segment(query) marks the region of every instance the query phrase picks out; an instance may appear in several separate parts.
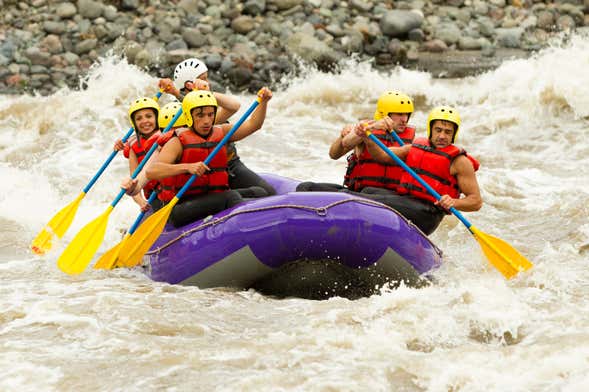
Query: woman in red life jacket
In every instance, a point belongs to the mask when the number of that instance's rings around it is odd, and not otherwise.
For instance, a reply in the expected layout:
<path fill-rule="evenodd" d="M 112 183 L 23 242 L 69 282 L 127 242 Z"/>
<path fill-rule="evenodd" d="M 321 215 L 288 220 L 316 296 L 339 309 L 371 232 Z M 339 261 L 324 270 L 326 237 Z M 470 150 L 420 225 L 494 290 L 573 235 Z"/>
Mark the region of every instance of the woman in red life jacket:
<path fill-rule="evenodd" d="M 146 168 L 144 168 L 134 180 L 127 176 L 121 183 L 121 187 L 127 190 L 128 195 L 138 195 L 140 189 L 137 183 L 148 184 L 143 187 L 144 193 L 146 188 L 155 188 L 159 192 L 164 192 L 172 188 L 173 182 L 173 178 L 165 178 L 159 181 L 148 181 L 146 177 Z M 165 129 L 178 111 L 182 109 L 180 102 L 174 101 L 163 106 L 159 112 L 158 117 L 158 124 L 160 129 Z M 186 127 L 186 121 L 185 116 L 180 115 L 168 132 L 171 136 L 177 128 Z M 157 197 L 150 205 L 156 211 L 163 206 L 163 205 Z M 161 149 L 160 145 L 149 160 L 153 162 Z M 161 141 L 161 134 L 159 131 L 155 139 L 159 144 Z M 128 144 L 124 146 L 125 156 L 127 156 L 129 148 Z M 147 153 L 153 144 L 151 143 L 145 150 Z M 149 198 L 149 194 L 145 197 Z M 155 185 L 150 187 L 150 184 Z"/>
<path fill-rule="evenodd" d="M 462 149 L 454 145 L 461 123 L 460 117 L 456 109 L 446 106 L 433 108 L 428 117 L 427 124 L 427 138 L 416 138 L 412 144 L 401 147 L 391 147 L 390 151 L 398 156 L 426 182 L 442 196 L 439 202 L 432 196 L 407 172 L 403 172 L 396 194 L 372 194 L 370 198 L 381 202 L 395 209 L 419 227 L 424 233 L 429 234 L 435 230 L 449 209 L 453 207 L 461 211 L 478 211 L 482 206 L 482 199 L 475 173 L 480 164 Z M 366 137 L 365 132 L 359 126 L 356 130 L 357 135 L 364 137 L 367 148 L 375 159 L 382 162 L 393 162 L 392 158 Z"/>
<path fill-rule="evenodd" d="M 238 190 L 229 190 L 227 149 L 223 146 L 207 166 L 203 162 L 223 138 L 232 129 L 230 124 L 215 125 L 215 119 L 218 106 L 215 98 L 210 91 L 199 90 L 188 93 L 181 104 L 188 128 L 178 128 L 173 134 L 162 135 L 160 142 L 163 146 L 155 161 L 147 169 L 147 180 L 162 180 L 172 176 L 174 180 L 172 189 L 158 193 L 158 199 L 167 204 L 193 174 L 199 175 L 173 210 L 169 218 L 174 226 L 179 227 L 231 207 L 243 200 Z M 243 123 L 231 137 L 231 141 L 241 140 L 261 128 L 265 119 L 268 101 L 273 97 L 269 89 L 263 87 L 258 94 L 262 101 L 248 120 Z"/>
<path fill-rule="evenodd" d="M 394 163 L 384 163 L 374 160 L 365 146 L 364 140 L 353 132 L 354 125 L 347 125 L 342 130 L 339 137 L 330 146 L 329 154 L 332 159 L 338 159 L 347 153 L 353 151 L 348 157 L 348 166 L 343 185 L 336 184 L 304 182 L 297 187 L 297 191 L 334 191 L 349 190 L 359 192 L 366 188 L 381 188 L 395 191 L 399 184 L 403 169 Z M 386 146 L 400 146 L 391 133 L 394 132 L 406 143 L 412 143 L 415 133 L 415 128 L 407 125 L 410 117 L 414 110 L 413 102 L 410 97 L 399 91 L 386 91 L 377 99 L 377 106 L 374 116 L 374 120 L 364 120 L 360 122 L 366 129 L 370 129 L 374 135 L 380 139 Z"/>
<path fill-rule="evenodd" d="M 143 160 L 145 156 L 160 135 L 158 124 L 158 114 L 160 109 L 158 103 L 151 98 L 144 97 L 136 100 L 131 104 L 128 112 L 130 121 L 135 131 L 135 137 L 133 137 L 125 144 L 123 149 L 124 155 L 129 161 L 129 170 L 131 175 Z M 152 181 L 145 184 L 143 188 L 143 196 L 140 192 L 133 196 L 133 200 L 139 205 L 142 211 L 147 211 L 150 207 L 146 200 L 155 189 L 157 185 L 157 181 Z"/>
<path fill-rule="evenodd" d="M 208 68 L 204 62 L 196 58 L 190 58 L 179 63 L 174 70 L 174 81 L 167 79 L 160 80 L 159 85 L 164 92 L 169 93 L 175 96 L 181 101 L 188 92 L 198 90 L 210 90 L 208 75 Z M 237 153 L 236 147 L 234 141 L 227 144 L 228 163 L 229 185 L 231 189 L 248 188 L 254 186 L 263 188 L 266 193 L 259 196 L 265 196 L 274 195 L 276 192 L 273 187 L 257 174 L 248 168 L 241 160 Z M 236 98 L 223 94 L 214 92 L 213 94 L 218 103 L 218 111 L 216 119 L 216 124 L 220 124 L 224 123 L 239 109 L 240 105 Z"/>

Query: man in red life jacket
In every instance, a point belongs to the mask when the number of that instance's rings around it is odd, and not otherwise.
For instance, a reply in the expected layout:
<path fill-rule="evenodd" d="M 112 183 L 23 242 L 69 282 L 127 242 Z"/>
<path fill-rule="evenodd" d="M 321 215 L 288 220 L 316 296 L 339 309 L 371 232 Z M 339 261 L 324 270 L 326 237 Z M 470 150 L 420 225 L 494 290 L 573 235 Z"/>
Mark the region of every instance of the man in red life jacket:
<path fill-rule="evenodd" d="M 354 150 L 348 157 L 348 166 L 343 185 L 326 183 L 303 182 L 297 187 L 297 191 L 336 191 L 349 190 L 359 192 L 365 189 L 380 188 L 396 191 L 403 171 L 396 163 L 386 163 L 375 161 L 365 146 L 364 139 L 353 132 L 354 125 L 347 125 L 342 130 L 339 137 L 330 146 L 329 154 L 332 159 L 338 159 L 347 153 Z M 405 144 L 413 142 L 415 132 L 415 128 L 407 125 L 414 108 L 412 99 L 404 93 L 396 91 L 386 91 L 377 99 L 377 106 L 374 116 L 374 120 L 364 120 L 359 123 L 369 130 L 387 146 L 400 146 L 393 136 L 393 131 Z"/>
<path fill-rule="evenodd" d="M 196 58 L 190 58 L 181 62 L 175 67 L 174 74 L 174 81 L 168 78 L 159 80 L 159 87 L 167 93 L 174 95 L 178 100 L 182 101 L 186 94 L 191 91 L 200 90 L 210 90 L 210 85 L 208 77 L 208 68 L 204 62 Z M 271 185 L 256 173 L 246 166 L 238 155 L 236 146 L 234 142 L 227 143 L 229 185 L 231 189 L 241 189 L 254 186 L 263 188 L 266 193 L 257 197 L 274 195 L 276 191 Z M 238 100 L 232 96 L 216 92 L 212 92 L 218 103 L 218 111 L 216 119 L 216 124 L 221 124 L 227 121 L 229 117 L 239 110 L 240 105 Z"/>
<path fill-rule="evenodd" d="M 227 167 L 227 151 L 225 147 L 219 150 L 208 166 L 203 161 L 231 129 L 231 124 L 214 125 L 217 107 L 217 101 L 210 91 L 201 90 L 188 93 L 182 103 L 183 112 L 188 126 L 162 135 L 158 143 L 163 146 L 155 161 L 147 167 L 146 175 L 148 180 L 162 180 L 171 176 L 174 180 L 171 189 L 158 192 L 158 198 L 164 203 L 169 202 L 190 177 L 194 174 L 198 176 L 179 203 L 173 208 L 170 219 L 174 226 L 179 227 L 231 207 L 243 200 L 240 193 L 235 190 L 229 190 Z M 244 122 L 232 136 L 231 141 L 241 140 L 261 128 L 266 116 L 267 104 L 273 95 L 269 89 L 264 88 L 259 91 L 261 102 L 248 120 Z M 132 189 L 128 189 L 128 193 L 134 193 L 142 184 L 142 180 Z"/>
<path fill-rule="evenodd" d="M 395 209 L 419 227 L 424 233 L 429 234 L 433 232 L 451 207 L 464 211 L 478 211 L 482 206 L 482 199 L 475 173 L 480 164 L 462 149 L 454 145 L 461 123 L 460 117 L 456 109 L 446 106 L 433 108 L 428 117 L 427 124 L 427 138 L 416 138 L 412 144 L 401 147 L 391 147 L 390 150 L 406 162 L 408 166 L 442 196 L 439 202 L 432 196 L 407 172 L 403 172 L 396 194 L 373 194 L 370 198 L 381 202 Z M 382 162 L 393 162 L 392 158 L 373 142 L 366 138 L 366 134 L 362 127 L 357 127 L 355 131 L 357 135 L 365 138 L 366 145 L 375 160 Z"/>

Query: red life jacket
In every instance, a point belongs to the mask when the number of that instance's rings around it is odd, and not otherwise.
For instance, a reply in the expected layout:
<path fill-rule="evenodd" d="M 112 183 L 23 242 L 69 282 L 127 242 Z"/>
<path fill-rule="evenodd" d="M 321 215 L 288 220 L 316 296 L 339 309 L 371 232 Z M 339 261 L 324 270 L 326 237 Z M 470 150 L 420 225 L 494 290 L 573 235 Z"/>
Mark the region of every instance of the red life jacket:
<path fill-rule="evenodd" d="M 125 144 L 123 152 L 125 157 L 128 159 L 130 155 L 130 150 L 132 149 L 136 156 L 139 164 L 141 163 L 148 152 L 161 135 L 161 131 L 157 131 L 152 135 L 148 138 L 144 138 L 141 134 L 139 139 L 134 138 L 134 139 L 129 141 Z M 159 182 L 156 180 L 152 180 L 147 183 L 143 188 L 144 197 L 149 198 L 151 192 L 158 188 Z"/>
<path fill-rule="evenodd" d="M 182 156 L 178 163 L 192 163 L 203 162 L 223 138 L 225 135 L 220 127 L 213 127 L 212 133 L 206 139 L 199 135 L 190 128 L 180 128 L 175 131 L 183 149 Z M 210 170 L 201 176 L 197 177 L 185 193 L 185 195 L 203 195 L 209 193 L 223 192 L 229 189 L 227 166 L 227 152 L 225 147 L 222 147 L 208 165 Z M 158 196 L 159 199 L 165 202 L 171 200 L 180 189 L 181 189 L 191 176 L 190 174 L 182 174 L 161 180 L 162 184 L 162 189 Z M 170 138 L 165 135 L 160 140 L 165 143 Z"/>
<path fill-rule="evenodd" d="M 344 178 L 344 185 L 347 185 L 349 189 L 356 191 L 360 191 L 367 186 L 390 189 L 394 191 L 398 188 L 404 170 L 395 163 L 388 164 L 375 161 L 369 152 L 365 147 L 359 157 L 354 152 L 348 159 L 348 169 Z M 375 130 L 371 132 L 378 138 L 388 147 L 396 147 L 400 145 L 390 133 L 384 130 Z M 407 126 L 402 133 L 396 133 L 406 145 L 412 143 L 415 135 L 415 128 Z"/>
<path fill-rule="evenodd" d="M 450 174 L 450 167 L 455 158 L 461 155 L 465 155 L 471 162 L 476 172 L 480 165 L 476 159 L 470 156 L 462 149 L 452 144 L 444 148 L 440 149 L 433 147 L 428 138 L 416 138 L 412 144 L 406 159 L 406 164 L 421 177 L 429 185 L 441 195 L 447 194 L 453 198 L 459 198 L 461 191 L 458 185 L 456 177 Z M 426 189 L 413 178 L 409 173 L 405 172 L 401 177 L 401 183 L 399 187 L 398 193 L 403 194 L 408 194 L 417 198 L 429 201 L 433 203 L 437 201 L 433 196 L 428 193 Z"/>

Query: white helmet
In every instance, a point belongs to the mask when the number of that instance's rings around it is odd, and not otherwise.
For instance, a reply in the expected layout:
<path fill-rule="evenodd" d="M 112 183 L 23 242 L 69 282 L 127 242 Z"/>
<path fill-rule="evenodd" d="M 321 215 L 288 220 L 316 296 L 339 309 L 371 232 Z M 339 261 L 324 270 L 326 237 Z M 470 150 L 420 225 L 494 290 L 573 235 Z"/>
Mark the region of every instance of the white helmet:
<path fill-rule="evenodd" d="M 206 64 L 202 61 L 196 58 L 191 58 L 183 61 L 176 66 L 174 72 L 174 82 L 175 86 L 178 90 L 182 89 L 187 81 L 192 82 L 198 78 L 202 74 L 208 71 Z"/>

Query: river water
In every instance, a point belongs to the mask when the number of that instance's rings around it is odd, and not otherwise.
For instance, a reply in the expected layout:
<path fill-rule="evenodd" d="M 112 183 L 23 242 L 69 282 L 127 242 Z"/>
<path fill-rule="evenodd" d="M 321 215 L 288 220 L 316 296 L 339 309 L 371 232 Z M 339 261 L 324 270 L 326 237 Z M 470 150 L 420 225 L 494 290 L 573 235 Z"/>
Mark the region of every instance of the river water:
<path fill-rule="evenodd" d="M 93 67 L 83 91 L 63 90 L 51 96 L 0 96 L 0 178 L 4 189 L 0 196 L 0 391 L 160 391 L 262 391 L 583 391 L 589 387 L 589 143 L 586 139 L 589 115 L 589 38 L 577 36 L 525 60 L 510 61 L 484 75 L 456 80 L 438 80 L 423 72 L 396 69 L 383 75 L 364 64 L 351 64 L 337 75 L 311 70 L 274 91 L 264 128 L 239 144 L 239 153 L 250 168 L 304 180 L 340 182 L 345 169 L 345 160 L 331 161 L 326 152 L 342 125 L 372 116 L 377 96 L 386 89 L 399 89 L 414 97 L 417 110 L 411 120 L 422 136 L 427 114 L 433 105 L 448 104 L 458 107 L 464 121 L 458 142 L 481 161 L 478 177 L 485 203 L 479 212 L 466 214 L 476 227 L 510 243 L 536 265 L 509 282 L 488 264 L 475 240 L 458 220 L 448 216 L 431 238 L 445 253 L 445 264 L 433 274 L 438 283 L 423 289 L 403 288 L 354 301 L 336 297 L 326 301 L 269 298 L 252 291 L 195 288 L 154 283 L 135 270 L 88 271 L 78 276 L 65 276 L 55 264 L 65 246 L 85 224 L 102 213 L 118 192 L 118 183 L 126 173 L 126 161 L 118 156 L 84 200 L 65 238 L 47 255 L 39 258 L 28 251 L 30 241 L 57 211 L 74 199 L 108 154 L 114 140 L 129 129 L 126 108 L 135 97 L 155 94 L 157 79 L 122 61 L 107 57 Z M 99 254 L 117 243 L 138 212 L 127 197 L 113 212 Z M 255 98 L 251 95 L 239 96 L 243 112 Z"/>

